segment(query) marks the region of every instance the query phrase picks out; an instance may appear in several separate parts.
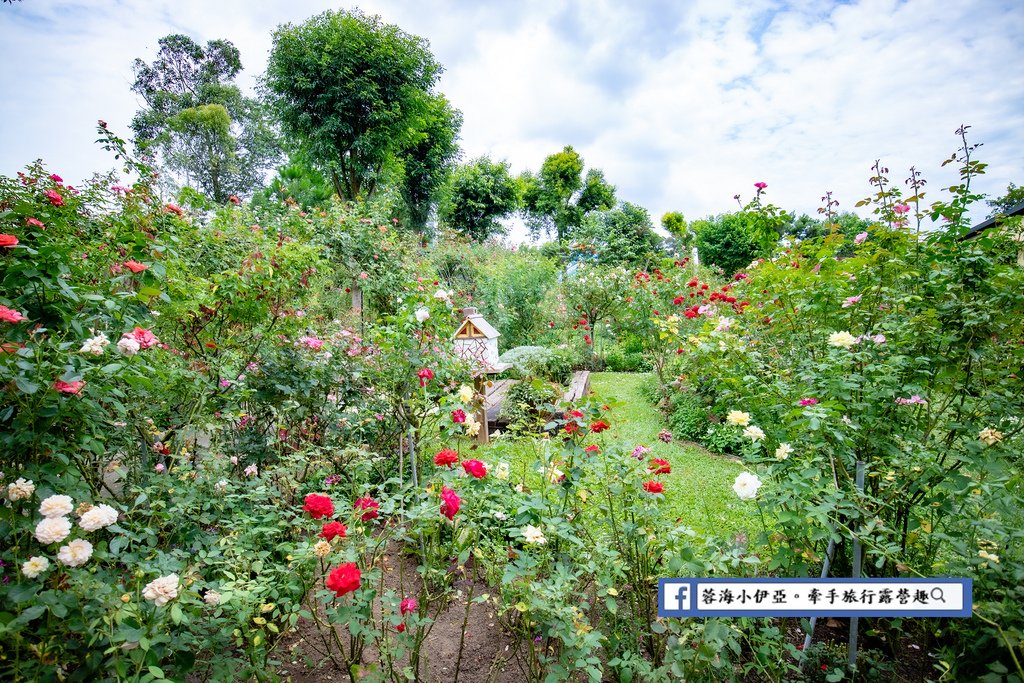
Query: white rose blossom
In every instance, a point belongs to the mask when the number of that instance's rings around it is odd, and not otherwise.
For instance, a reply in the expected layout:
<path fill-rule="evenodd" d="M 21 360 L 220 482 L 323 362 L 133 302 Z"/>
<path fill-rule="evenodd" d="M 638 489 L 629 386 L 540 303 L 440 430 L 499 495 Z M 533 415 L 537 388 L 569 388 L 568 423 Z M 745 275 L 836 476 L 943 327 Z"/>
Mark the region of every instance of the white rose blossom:
<path fill-rule="evenodd" d="M 22 564 L 21 570 L 23 575 L 31 579 L 35 578 L 40 574 L 48 569 L 50 564 L 48 559 L 41 556 L 34 556 Z"/>
<path fill-rule="evenodd" d="M 104 333 L 99 333 L 85 341 L 80 349 L 80 353 L 88 353 L 94 355 L 103 355 L 105 348 L 110 342 Z"/>
<path fill-rule="evenodd" d="M 165 606 L 168 602 L 178 596 L 179 582 L 179 577 L 175 574 L 171 574 L 153 580 L 144 587 L 143 592 L 143 597 L 147 600 L 154 602 L 156 606 L 161 607 Z"/>
<path fill-rule="evenodd" d="M 505 462 L 499 462 L 495 469 L 495 476 L 499 479 L 504 480 L 508 480 L 510 475 L 510 465 Z"/>
<path fill-rule="evenodd" d="M 118 512 L 110 506 L 105 504 L 100 504 L 83 513 L 79 522 L 80 527 L 88 532 L 96 531 L 116 523 L 118 516 Z"/>
<path fill-rule="evenodd" d="M 781 443 L 775 451 L 775 457 L 780 460 L 785 460 L 793 453 L 793 449 L 789 443 Z"/>
<path fill-rule="evenodd" d="M 117 344 L 118 349 L 121 354 L 128 357 L 136 355 L 141 348 L 141 344 L 133 338 L 129 337 L 123 337 Z"/>
<path fill-rule="evenodd" d="M 211 590 L 207 590 L 203 598 L 204 602 L 208 605 L 212 606 L 216 606 L 220 604 L 222 600 L 222 596 L 219 592 Z"/>
<path fill-rule="evenodd" d="M 57 557 L 58 561 L 69 567 L 77 567 L 83 565 L 90 559 L 93 552 L 93 547 L 91 543 L 83 539 L 75 539 L 60 548 Z"/>
<path fill-rule="evenodd" d="M 743 431 L 743 435 L 748 438 L 753 442 L 759 442 L 765 438 L 765 433 L 760 427 L 753 425 L 749 425 Z"/>
<path fill-rule="evenodd" d="M 749 413 L 733 410 L 728 413 L 726 420 L 728 424 L 735 426 L 744 426 L 748 425 L 750 421 L 750 417 Z"/>
<path fill-rule="evenodd" d="M 527 524 L 521 531 L 524 541 L 529 544 L 533 544 L 542 545 L 546 543 L 546 539 L 541 529 Z"/>
<path fill-rule="evenodd" d="M 221 493 L 225 492 L 228 487 L 228 480 L 222 479 L 215 484 L 214 488 L 217 493 Z"/>
<path fill-rule="evenodd" d="M 416 310 L 415 314 L 416 320 L 420 323 L 424 322 L 430 318 L 430 311 L 425 307 L 421 307 Z"/>
<path fill-rule="evenodd" d="M 741 500 L 751 500 L 755 498 L 759 489 L 762 485 L 761 480 L 754 474 L 748 472 L 744 472 L 737 476 L 733 486 L 734 491 Z"/>
<path fill-rule="evenodd" d="M 858 343 L 859 339 L 847 331 L 839 331 L 832 333 L 829 337 L 829 344 L 835 347 L 848 349 Z"/>
<path fill-rule="evenodd" d="M 48 518 L 63 517 L 70 515 L 74 508 L 73 500 L 70 496 L 64 495 L 52 495 L 42 501 L 40 505 L 39 511 L 41 515 Z"/>
<path fill-rule="evenodd" d="M 71 533 L 71 523 L 66 517 L 56 517 L 54 518 L 45 518 L 38 523 L 35 529 L 34 534 L 37 540 L 44 545 L 61 542 Z"/>
<path fill-rule="evenodd" d="M 18 478 L 16 481 L 8 485 L 7 490 L 8 497 L 11 501 L 15 501 L 30 498 L 33 494 L 35 490 L 35 486 L 31 480 L 26 480 L 23 478 Z"/>

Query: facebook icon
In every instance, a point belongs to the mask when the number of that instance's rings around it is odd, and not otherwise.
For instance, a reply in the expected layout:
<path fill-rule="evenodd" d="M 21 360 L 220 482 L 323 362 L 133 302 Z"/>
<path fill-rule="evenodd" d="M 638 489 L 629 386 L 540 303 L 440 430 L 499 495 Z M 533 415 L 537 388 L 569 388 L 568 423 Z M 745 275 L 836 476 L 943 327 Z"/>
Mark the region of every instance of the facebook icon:
<path fill-rule="evenodd" d="M 693 609 L 692 600 L 692 587 L 690 581 L 682 580 L 660 579 L 659 584 L 659 616 L 679 616 Z"/>

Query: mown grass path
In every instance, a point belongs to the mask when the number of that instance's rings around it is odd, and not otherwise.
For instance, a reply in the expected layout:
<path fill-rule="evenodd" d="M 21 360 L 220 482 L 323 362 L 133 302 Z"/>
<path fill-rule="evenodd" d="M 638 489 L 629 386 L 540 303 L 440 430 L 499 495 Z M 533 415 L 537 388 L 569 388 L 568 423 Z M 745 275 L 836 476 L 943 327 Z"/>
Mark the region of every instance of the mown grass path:
<path fill-rule="evenodd" d="M 661 477 L 665 487 L 665 520 L 689 527 L 700 533 L 721 537 L 743 532 L 753 535 L 761 527 L 755 503 L 740 500 L 731 489 L 736 477 L 744 468 L 741 464 L 730 459 L 712 454 L 696 445 L 688 443 L 664 443 L 658 439 L 658 433 L 665 427 L 658 409 L 646 398 L 641 388 L 648 375 L 623 373 L 593 373 L 591 377 L 591 388 L 597 396 L 617 399 L 621 403 L 611 414 L 613 427 L 608 433 L 612 438 L 636 445 L 641 444 L 653 449 L 649 456 L 668 460 L 672 468 L 671 474 Z"/>

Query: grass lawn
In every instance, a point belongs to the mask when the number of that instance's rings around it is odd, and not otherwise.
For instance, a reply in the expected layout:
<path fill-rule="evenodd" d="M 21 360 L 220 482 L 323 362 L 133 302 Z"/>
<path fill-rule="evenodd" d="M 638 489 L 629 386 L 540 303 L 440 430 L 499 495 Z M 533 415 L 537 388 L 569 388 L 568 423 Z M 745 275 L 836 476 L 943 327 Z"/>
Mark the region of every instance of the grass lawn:
<path fill-rule="evenodd" d="M 642 444 L 652 449 L 650 456 L 669 460 L 673 472 L 665 477 L 665 517 L 703 533 L 720 536 L 733 534 L 742 531 L 754 534 L 761 525 L 755 503 L 741 501 L 731 489 L 736 476 L 745 469 L 740 463 L 712 454 L 693 443 L 662 443 L 656 436 L 665 427 L 658 409 L 642 394 L 641 387 L 648 375 L 623 373 L 592 373 L 591 388 L 598 397 L 613 397 L 622 403 L 611 413 L 612 423 L 610 437 L 634 444 Z"/>

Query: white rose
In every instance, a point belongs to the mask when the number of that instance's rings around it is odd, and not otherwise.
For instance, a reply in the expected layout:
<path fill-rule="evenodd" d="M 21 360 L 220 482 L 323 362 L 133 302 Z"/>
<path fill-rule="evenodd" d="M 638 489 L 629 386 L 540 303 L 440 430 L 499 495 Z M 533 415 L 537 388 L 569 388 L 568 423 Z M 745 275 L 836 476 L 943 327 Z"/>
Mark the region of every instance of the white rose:
<path fill-rule="evenodd" d="M 750 425 L 743 430 L 743 435 L 750 439 L 753 442 L 759 442 L 765 438 L 765 433 L 759 426 Z"/>
<path fill-rule="evenodd" d="M 154 602 L 156 606 L 161 607 L 165 605 L 171 600 L 178 596 L 179 582 L 179 577 L 175 574 L 172 574 L 155 579 L 145 586 L 143 590 L 143 598 Z"/>
<path fill-rule="evenodd" d="M 331 546 L 329 542 L 322 540 L 315 544 L 314 549 L 314 553 L 318 558 L 322 558 L 331 552 Z"/>
<path fill-rule="evenodd" d="M 832 333 L 829 337 L 829 344 L 836 347 L 847 349 L 858 343 L 859 338 L 855 337 L 847 331 L 839 331 Z"/>
<path fill-rule="evenodd" d="M 90 532 L 98 530 L 114 524 L 117 520 L 118 516 L 118 512 L 110 506 L 102 503 L 101 505 L 94 507 L 82 514 L 79 524 L 81 528 Z"/>
<path fill-rule="evenodd" d="M 748 472 L 744 472 L 737 476 L 733 486 L 734 491 L 741 500 L 750 500 L 755 498 L 758 490 L 762 485 L 761 480 L 754 474 Z"/>
<path fill-rule="evenodd" d="M 58 552 L 57 559 L 63 564 L 69 567 L 77 567 L 86 563 L 90 558 L 93 551 L 93 547 L 91 543 L 83 539 L 75 539 L 68 544 L 61 547 Z"/>
<path fill-rule="evenodd" d="M 54 518 L 45 518 L 38 523 L 34 533 L 36 538 L 40 543 L 45 544 L 59 543 L 65 539 L 71 533 L 71 523 L 66 517 L 58 517 Z"/>
<path fill-rule="evenodd" d="M 121 354 L 125 356 L 133 356 L 137 354 L 141 348 L 141 346 L 139 342 L 133 338 L 129 337 L 124 337 L 118 342 L 117 347 Z"/>
<path fill-rule="evenodd" d="M 510 465 L 505 462 L 499 462 L 495 469 L 495 475 L 498 479 L 505 480 L 509 479 L 510 473 Z"/>
<path fill-rule="evenodd" d="M 546 539 L 541 529 L 528 524 L 522 530 L 522 535 L 525 542 L 529 544 L 536 544 L 541 545 L 546 543 Z"/>
<path fill-rule="evenodd" d="M 105 347 L 109 345 L 109 340 L 104 333 L 100 333 L 85 341 L 80 349 L 80 353 L 88 353 L 94 355 L 103 355 Z"/>
<path fill-rule="evenodd" d="M 49 561 L 47 558 L 39 556 L 34 556 L 22 564 L 21 572 L 28 578 L 35 578 L 41 573 L 45 571 L 49 568 Z"/>
<path fill-rule="evenodd" d="M 430 317 L 430 313 L 428 309 L 424 307 L 421 307 L 416 310 L 415 315 L 416 318 L 419 323 L 423 323 Z"/>
<path fill-rule="evenodd" d="M 211 590 L 207 590 L 203 598 L 206 604 L 212 606 L 216 606 L 220 604 L 222 600 L 221 594 L 215 591 Z"/>
<path fill-rule="evenodd" d="M 780 460 L 786 460 L 793 451 L 793 448 L 787 443 L 781 443 L 775 451 L 775 457 Z"/>
<path fill-rule="evenodd" d="M 439 289 L 434 293 L 434 298 L 440 300 L 450 303 L 450 294 L 443 289 Z"/>
<path fill-rule="evenodd" d="M 216 483 L 214 487 L 217 493 L 221 493 L 225 492 L 228 487 L 228 481 L 223 479 Z"/>
<path fill-rule="evenodd" d="M 59 517 L 64 517 L 71 514 L 74 508 L 72 498 L 66 495 L 52 495 L 42 501 L 40 505 L 39 511 L 41 515 L 48 518 Z"/>
<path fill-rule="evenodd" d="M 8 497 L 11 501 L 15 501 L 28 498 L 32 496 L 35 490 L 35 486 L 31 480 L 26 480 L 23 478 L 18 478 L 15 482 L 8 485 L 7 490 Z"/>

